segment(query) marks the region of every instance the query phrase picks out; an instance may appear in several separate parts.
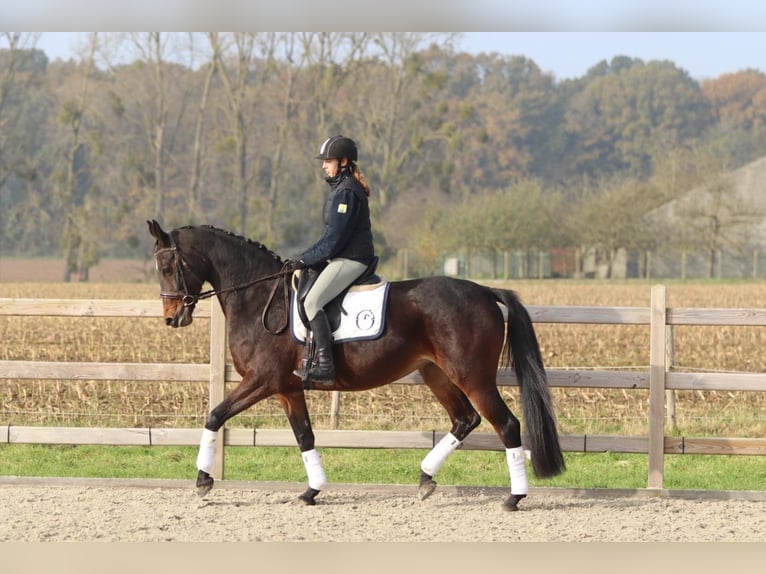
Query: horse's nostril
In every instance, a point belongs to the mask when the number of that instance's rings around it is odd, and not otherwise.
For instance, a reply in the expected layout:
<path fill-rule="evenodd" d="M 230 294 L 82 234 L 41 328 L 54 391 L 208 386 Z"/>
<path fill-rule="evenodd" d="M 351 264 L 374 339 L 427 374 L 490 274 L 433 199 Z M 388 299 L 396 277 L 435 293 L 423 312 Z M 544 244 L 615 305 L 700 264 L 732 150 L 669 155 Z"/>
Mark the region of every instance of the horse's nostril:
<path fill-rule="evenodd" d="M 168 326 L 172 325 L 173 321 L 173 318 L 171 317 L 166 317 L 165 320 L 166 325 Z"/>

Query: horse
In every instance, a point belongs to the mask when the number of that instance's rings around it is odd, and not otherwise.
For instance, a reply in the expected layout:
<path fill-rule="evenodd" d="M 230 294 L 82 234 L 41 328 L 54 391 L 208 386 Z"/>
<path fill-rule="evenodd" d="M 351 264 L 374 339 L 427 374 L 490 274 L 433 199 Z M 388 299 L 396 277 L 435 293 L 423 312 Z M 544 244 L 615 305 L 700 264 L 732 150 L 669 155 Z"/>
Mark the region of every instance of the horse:
<path fill-rule="evenodd" d="M 442 276 L 389 281 L 383 334 L 374 340 L 350 341 L 332 345 L 337 374 L 333 383 L 321 386 L 320 391 L 362 391 L 386 385 L 416 371 L 450 417 L 451 429 L 429 452 L 421 463 L 418 496 L 424 501 L 437 487 L 434 477 L 446 459 L 485 418 L 492 425 L 505 448 L 511 488 L 502 508 L 513 512 L 528 494 L 527 457 L 537 478 L 554 477 L 565 470 L 554 411 L 538 340 L 529 314 L 514 291 L 485 286 L 466 279 Z M 212 469 L 217 433 L 226 421 L 266 398 L 276 396 L 284 410 L 300 450 L 308 479 L 308 487 L 297 499 L 305 505 L 315 505 L 317 496 L 328 483 L 315 442 L 302 381 L 293 372 L 303 361 L 304 347 L 286 328 L 289 316 L 292 271 L 284 260 L 261 243 L 209 225 L 179 227 L 166 233 L 156 220 L 148 220 L 166 325 L 176 329 L 191 324 L 196 303 L 202 299 L 216 296 L 226 318 L 230 355 L 242 381 L 217 405 L 208 411 L 197 457 L 197 493 L 204 497 L 213 487 Z M 513 367 L 518 382 L 526 430 L 523 447 L 520 422 L 501 397 L 496 381 L 498 369 Z M 201 291 L 206 282 L 213 289 Z M 507 322 L 500 306 L 507 308 Z"/>

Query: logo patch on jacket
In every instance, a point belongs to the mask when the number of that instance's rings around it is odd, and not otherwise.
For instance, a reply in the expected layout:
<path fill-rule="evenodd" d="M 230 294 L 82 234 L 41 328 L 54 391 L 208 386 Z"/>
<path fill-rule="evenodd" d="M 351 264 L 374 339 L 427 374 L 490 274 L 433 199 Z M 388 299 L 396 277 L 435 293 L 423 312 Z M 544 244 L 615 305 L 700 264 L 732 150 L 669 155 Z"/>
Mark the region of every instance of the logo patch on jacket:
<path fill-rule="evenodd" d="M 340 213 L 346 213 L 348 205 L 344 203 L 342 203 L 338 205 L 337 212 Z"/>

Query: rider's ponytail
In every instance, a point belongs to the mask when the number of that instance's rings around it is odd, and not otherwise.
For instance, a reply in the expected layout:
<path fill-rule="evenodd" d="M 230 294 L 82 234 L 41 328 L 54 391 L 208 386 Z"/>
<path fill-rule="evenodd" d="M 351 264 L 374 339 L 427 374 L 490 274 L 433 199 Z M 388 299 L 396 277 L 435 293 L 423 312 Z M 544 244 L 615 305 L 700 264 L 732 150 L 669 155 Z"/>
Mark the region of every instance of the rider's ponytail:
<path fill-rule="evenodd" d="M 350 161 L 350 169 L 356 181 L 361 185 L 365 192 L 369 198 L 371 192 L 369 183 L 359 167 L 354 161 Z"/>

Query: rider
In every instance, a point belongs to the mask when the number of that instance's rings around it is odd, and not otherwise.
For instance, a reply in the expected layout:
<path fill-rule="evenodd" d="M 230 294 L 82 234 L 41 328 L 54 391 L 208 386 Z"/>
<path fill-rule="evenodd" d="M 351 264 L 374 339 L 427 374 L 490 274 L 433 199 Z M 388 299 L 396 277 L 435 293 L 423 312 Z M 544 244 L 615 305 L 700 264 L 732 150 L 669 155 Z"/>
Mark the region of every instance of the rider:
<path fill-rule="evenodd" d="M 304 308 L 316 345 L 315 359 L 307 372 L 302 369 L 293 372 L 300 377 L 322 383 L 331 383 L 336 378 L 332 352 L 332 334 L 324 307 L 358 278 L 373 261 L 375 257 L 368 200 L 370 189 L 368 182 L 356 163 L 358 156 L 356 143 L 348 137 L 337 135 L 327 139 L 322 143 L 317 159 L 322 159 L 322 165 L 330 190 L 323 209 L 324 231 L 321 237 L 298 257 L 290 262 L 294 269 L 312 268 L 320 273 L 304 300 Z"/>

